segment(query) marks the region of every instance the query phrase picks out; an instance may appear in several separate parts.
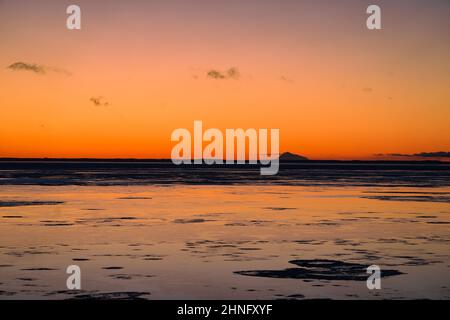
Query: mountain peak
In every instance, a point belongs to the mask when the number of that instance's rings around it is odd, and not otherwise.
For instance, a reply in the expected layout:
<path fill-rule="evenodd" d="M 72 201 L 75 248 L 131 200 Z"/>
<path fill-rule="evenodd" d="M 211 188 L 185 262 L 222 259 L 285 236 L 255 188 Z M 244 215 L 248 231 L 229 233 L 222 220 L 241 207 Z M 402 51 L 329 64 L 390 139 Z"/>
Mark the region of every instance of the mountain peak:
<path fill-rule="evenodd" d="M 303 156 L 299 155 L 289 152 L 285 152 L 281 154 L 279 158 L 280 161 L 300 161 L 309 160 L 309 159 Z"/>

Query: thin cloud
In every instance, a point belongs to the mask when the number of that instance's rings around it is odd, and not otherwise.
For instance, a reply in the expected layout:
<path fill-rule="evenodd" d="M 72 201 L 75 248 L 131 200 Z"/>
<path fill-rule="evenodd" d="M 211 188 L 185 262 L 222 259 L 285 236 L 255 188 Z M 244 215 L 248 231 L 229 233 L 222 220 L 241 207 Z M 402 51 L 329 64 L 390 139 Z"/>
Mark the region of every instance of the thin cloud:
<path fill-rule="evenodd" d="M 225 79 L 225 75 L 220 72 L 221 71 L 214 70 L 210 70 L 209 72 L 208 70 L 207 76 L 214 79 Z"/>
<path fill-rule="evenodd" d="M 33 63 L 19 62 L 15 62 L 6 68 L 15 71 L 26 71 L 31 72 L 42 75 L 46 74 L 50 72 L 62 74 L 69 76 L 71 73 L 65 69 L 47 66 Z"/>
<path fill-rule="evenodd" d="M 288 83 L 292 83 L 295 81 L 291 79 L 283 75 L 283 76 L 280 77 L 281 80 Z"/>
<path fill-rule="evenodd" d="M 238 69 L 234 67 L 232 67 L 225 71 L 225 72 L 213 69 L 208 71 L 207 72 L 207 76 L 208 78 L 217 79 L 239 79 L 240 77 L 240 73 Z"/>
<path fill-rule="evenodd" d="M 450 158 L 450 152 L 438 151 L 440 152 L 423 152 L 411 154 L 392 153 L 384 154 L 377 154 L 374 156 L 381 156 L 400 157 L 407 157 L 434 158 Z"/>
<path fill-rule="evenodd" d="M 233 67 L 229 69 L 228 68 L 227 74 L 228 78 L 237 79 L 241 78 L 240 77 L 240 73 L 238 69 L 234 67 Z"/>
<path fill-rule="evenodd" d="M 108 106 L 110 105 L 109 102 L 105 101 L 103 97 L 101 96 L 97 96 L 95 97 L 91 97 L 90 100 L 95 106 Z"/>
<path fill-rule="evenodd" d="M 17 62 L 8 66 L 7 68 L 16 71 L 29 71 L 40 74 L 46 74 L 45 67 L 40 65 L 27 63 L 21 62 Z"/>
<path fill-rule="evenodd" d="M 70 76 L 72 73 L 66 70 L 61 68 L 51 67 L 46 67 L 46 70 L 52 72 L 63 74 L 67 76 Z"/>

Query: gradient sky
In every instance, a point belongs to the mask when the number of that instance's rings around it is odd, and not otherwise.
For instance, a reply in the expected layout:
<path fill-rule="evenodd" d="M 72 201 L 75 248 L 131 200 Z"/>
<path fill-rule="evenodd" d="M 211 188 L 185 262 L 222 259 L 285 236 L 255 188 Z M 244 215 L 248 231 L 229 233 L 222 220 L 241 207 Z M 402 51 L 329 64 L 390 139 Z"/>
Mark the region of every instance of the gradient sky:
<path fill-rule="evenodd" d="M 316 159 L 370 159 L 375 154 L 450 151 L 450 0 L 335 1 L 242 0 L 116 1 L 44 1 L 0 0 L 0 157 L 111 157 L 168 158 L 173 144 L 169 138 L 173 130 L 182 127 L 192 129 L 194 120 L 202 120 L 205 128 L 279 128 L 281 151 L 290 151 Z M 366 9 L 369 4 L 381 5 L 383 31 L 370 31 L 365 27 Z M 77 3 L 82 9 L 82 31 L 66 30 L 66 6 Z M 33 63 L 43 67 L 46 74 L 7 68 L 17 62 Z M 206 75 L 211 70 L 224 71 L 235 67 L 240 76 L 233 78 L 215 79 Z M 90 99 L 102 97 L 97 105 Z"/>

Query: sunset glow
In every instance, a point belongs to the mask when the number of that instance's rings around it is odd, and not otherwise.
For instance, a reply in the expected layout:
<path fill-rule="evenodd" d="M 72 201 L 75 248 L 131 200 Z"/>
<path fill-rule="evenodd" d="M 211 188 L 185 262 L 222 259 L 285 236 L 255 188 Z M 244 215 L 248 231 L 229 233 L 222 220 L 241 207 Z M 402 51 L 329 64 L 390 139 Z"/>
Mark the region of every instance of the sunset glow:
<path fill-rule="evenodd" d="M 65 29 L 67 1 L 0 1 L 0 112 L 2 123 L 0 130 L 0 157 L 71 157 L 170 158 L 171 132 L 178 127 L 191 127 L 194 120 L 201 119 L 205 126 L 219 128 L 280 128 L 280 150 L 294 152 L 312 159 L 375 159 L 377 154 L 434 152 L 450 150 L 450 60 L 450 23 L 444 9 L 449 7 L 448 1 L 403 1 L 383 2 L 383 29 L 376 33 L 365 29 L 367 1 L 320 2 L 310 1 L 191 1 L 112 1 L 105 2 L 77 1 L 83 10 L 83 30 L 73 31 Z M 18 61 L 43 66 L 44 73 L 7 68 Z M 217 79 L 207 74 L 211 71 L 225 73 L 231 68 L 237 72 L 231 77 Z M 102 102 L 94 103 L 92 99 L 99 97 Z"/>

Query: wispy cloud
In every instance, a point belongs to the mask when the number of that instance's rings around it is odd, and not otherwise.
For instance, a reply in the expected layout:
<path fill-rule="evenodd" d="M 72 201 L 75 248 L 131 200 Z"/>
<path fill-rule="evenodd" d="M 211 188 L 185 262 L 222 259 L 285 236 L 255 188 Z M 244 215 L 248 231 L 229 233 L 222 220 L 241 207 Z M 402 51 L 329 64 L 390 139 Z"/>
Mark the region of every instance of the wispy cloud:
<path fill-rule="evenodd" d="M 384 156 L 397 157 L 413 157 L 418 158 L 416 157 L 423 158 L 450 158 L 450 152 L 438 151 L 440 152 L 423 152 L 411 154 L 392 153 L 384 154 L 377 154 L 374 156 L 380 156 L 380 157 Z"/>
<path fill-rule="evenodd" d="M 25 71 L 29 71 L 40 74 L 45 74 L 45 70 L 44 66 L 39 65 L 35 64 L 26 63 L 22 62 L 17 62 L 8 66 L 7 68 L 16 71 L 21 71 L 21 70 Z"/>
<path fill-rule="evenodd" d="M 26 71 L 31 72 L 42 75 L 51 72 L 63 74 L 68 76 L 72 74 L 71 73 L 65 69 L 47 66 L 33 63 L 20 62 L 16 62 L 6 67 L 9 69 L 15 71 Z"/>
<path fill-rule="evenodd" d="M 95 97 L 91 97 L 90 100 L 95 106 L 109 106 L 110 104 L 109 102 L 105 101 L 103 97 L 101 96 L 97 96 Z"/>
<path fill-rule="evenodd" d="M 239 79 L 240 77 L 240 73 L 238 69 L 234 67 L 232 67 L 225 71 L 221 71 L 214 69 L 207 71 L 207 76 L 208 78 L 217 79 Z"/>
<path fill-rule="evenodd" d="M 240 73 L 238 69 L 234 67 L 231 68 L 227 70 L 227 74 L 228 78 L 237 79 L 241 78 L 240 77 Z"/>
<path fill-rule="evenodd" d="M 294 81 L 294 80 L 283 75 L 283 76 L 280 77 L 280 79 L 284 82 L 289 83 L 293 83 Z"/>
<path fill-rule="evenodd" d="M 218 79 L 225 79 L 225 75 L 220 72 L 221 71 L 214 70 L 210 70 L 209 72 L 208 70 L 207 76 L 211 78 Z"/>

